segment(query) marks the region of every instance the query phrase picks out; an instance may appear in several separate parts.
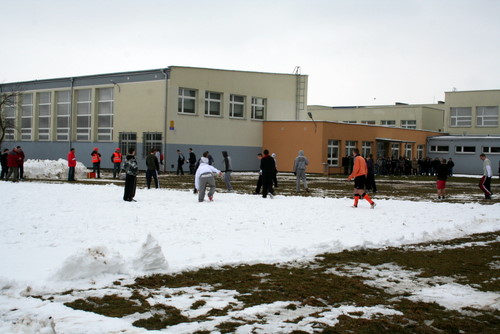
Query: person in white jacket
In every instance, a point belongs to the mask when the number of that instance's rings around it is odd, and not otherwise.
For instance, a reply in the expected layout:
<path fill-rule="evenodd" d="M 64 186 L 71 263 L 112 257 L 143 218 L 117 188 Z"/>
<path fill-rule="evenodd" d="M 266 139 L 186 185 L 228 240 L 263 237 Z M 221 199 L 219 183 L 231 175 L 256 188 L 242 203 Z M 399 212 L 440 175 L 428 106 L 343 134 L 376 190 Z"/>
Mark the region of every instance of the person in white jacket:
<path fill-rule="evenodd" d="M 209 161 L 207 157 L 203 156 L 200 160 L 200 164 L 196 172 L 195 177 L 195 187 L 198 192 L 198 198 L 199 202 L 203 202 L 207 185 L 209 187 L 208 198 L 211 201 L 213 201 L 213 196 L 215 192 L 215 181 L 214 174 L 219 174 L 217 175 L 222 176 L 222 172 L 209 164 Z"/>

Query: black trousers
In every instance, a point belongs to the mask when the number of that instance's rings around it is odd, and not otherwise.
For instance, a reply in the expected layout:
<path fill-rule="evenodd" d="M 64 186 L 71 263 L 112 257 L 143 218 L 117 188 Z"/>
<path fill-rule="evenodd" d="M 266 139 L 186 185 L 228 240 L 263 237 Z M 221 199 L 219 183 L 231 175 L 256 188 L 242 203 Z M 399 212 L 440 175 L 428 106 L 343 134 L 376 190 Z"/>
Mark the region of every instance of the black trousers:
<path fill-rule="evenodd" d="M 146 169 L 146 176 L 147 188 L 150 189 L 151 183 L 152 178 L 154 178 L 156 188 L 159 188 L 159 184 L 158 180 L 157 171 L 148 169 L 147 171 Z"/>
<path fill-rule="evenodd" d="M 273 182 L 273 174 L 275 173 L 266 173 L 262 175 L 263 187 L 263 189 L 262 194 L 264 198 L 266 198 L 268 193 L 274 195 Z"/>
<path fill-rule="evenodd" d="M 135 175 L 131 175 L 127 174 L 126 177 L 125 182 L 124 195 L 123 199 L 126 201 L 132 201 L 135 196 L 136 188 L 136 182 L 137 178 Z"/>

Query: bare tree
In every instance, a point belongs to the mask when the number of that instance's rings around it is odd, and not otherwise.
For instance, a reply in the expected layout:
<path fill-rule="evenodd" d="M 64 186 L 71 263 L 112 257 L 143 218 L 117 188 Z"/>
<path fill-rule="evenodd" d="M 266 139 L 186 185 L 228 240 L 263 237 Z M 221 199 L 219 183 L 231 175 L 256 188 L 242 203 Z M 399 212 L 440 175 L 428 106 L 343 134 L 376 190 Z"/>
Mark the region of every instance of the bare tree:
<path fill-rule="evenodd" d="M 19 93 L 14 91 L 4 92 L 0 91 L 0 147 L 7 133 L 10 130 L 15 130 L 15 119 L 8 117 L 10 112 L 15 108 L 16 103 Z"/>

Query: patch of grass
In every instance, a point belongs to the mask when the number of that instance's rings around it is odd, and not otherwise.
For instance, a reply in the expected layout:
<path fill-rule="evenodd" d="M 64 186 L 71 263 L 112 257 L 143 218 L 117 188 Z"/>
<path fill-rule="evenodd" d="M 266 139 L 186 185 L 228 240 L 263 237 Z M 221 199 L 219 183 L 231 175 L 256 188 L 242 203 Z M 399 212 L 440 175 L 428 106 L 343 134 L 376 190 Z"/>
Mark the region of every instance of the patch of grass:
<path fill-rule="evenodd" d="M 151 317 L 147 318 L 138 320 L 133 323 L 134 326 L 139 327 L 145 328 L 149 330 L 160 330 L 171 326 L 190 321 L 190 319 L 182 315 L 180 310 L 176 308 L 171 306 L 161 305 L 156 305 L 149 311 L 155 314 Z"/>
<path fill-rule="evenodd" d="M 111 317 L 123 317 L 138 312 L 143 312 L 149 308 L 145 308 L 145 305 L 139 304 L 136 301 L 115 295 L 107 295 L 101 298 L 93 297 L 89 297 L 85 299 L 78 299 L 72 302 L 65 303 L 65 305 L 74 309 L 92 312 Z"/>

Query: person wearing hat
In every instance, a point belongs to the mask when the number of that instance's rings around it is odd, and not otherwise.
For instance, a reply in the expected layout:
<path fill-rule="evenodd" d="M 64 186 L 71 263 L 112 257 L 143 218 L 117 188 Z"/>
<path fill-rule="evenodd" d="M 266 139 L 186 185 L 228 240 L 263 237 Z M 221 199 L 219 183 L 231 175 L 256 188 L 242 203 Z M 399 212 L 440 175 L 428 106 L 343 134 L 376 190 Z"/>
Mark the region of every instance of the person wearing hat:
<path fill-rule="evenodd" d="M 113 176 L 114 180 L 116 178 L 118 173 L 119 173 L 122 161 L 122 155 L 120 151 L 120 148 L 116 148 L 111 157 L 111 161 L 113 164 Z"/>
<path fill-rule="evenodd" d="M 92 152 L 91 153 L 93 168 L 93 172 L 96 173 L 97 178 L 100 178 L 100 169 L 101 155 L 98 151 L 98 148 L 94 148 Z"/>

